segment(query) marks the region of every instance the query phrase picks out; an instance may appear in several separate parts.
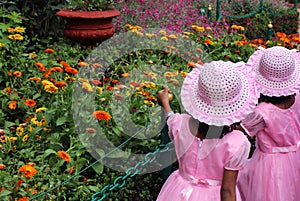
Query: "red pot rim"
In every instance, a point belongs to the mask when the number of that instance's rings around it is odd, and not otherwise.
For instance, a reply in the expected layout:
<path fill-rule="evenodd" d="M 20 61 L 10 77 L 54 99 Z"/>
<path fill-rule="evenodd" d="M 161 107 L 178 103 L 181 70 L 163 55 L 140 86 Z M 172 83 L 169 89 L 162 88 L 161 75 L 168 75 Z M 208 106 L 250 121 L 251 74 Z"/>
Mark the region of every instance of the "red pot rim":
<path fill-rule="evenodd" d="M 100 11 L 82 11 L 66 9 L 63 9 L 57 12 L 56 15 L 61 17 L 68 18 L 111 18 L 119 16 L 121 14 L 118 10 L 114 8 L 115 9 L 110 10 Z"/>

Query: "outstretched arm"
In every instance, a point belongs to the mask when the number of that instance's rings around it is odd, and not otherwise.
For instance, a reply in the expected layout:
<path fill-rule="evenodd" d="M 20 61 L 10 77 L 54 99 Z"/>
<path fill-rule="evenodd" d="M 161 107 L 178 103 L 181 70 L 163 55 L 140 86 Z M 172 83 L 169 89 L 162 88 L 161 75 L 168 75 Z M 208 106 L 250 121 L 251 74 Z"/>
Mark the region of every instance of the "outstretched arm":
<path fill-rule="evenodd" d="M 169 97 L 169 88 L 166 86 L 164 89 L 159 91 L 158 94 L 158 100 L 159 104 L 163 107 L 165 115 L 166 114 L 167 114 L 172 111 L 171 106 L 170 108 Z"/>
<path fill-rule="evenodd" d="M 221 189 L 221 201 L 236 201 L 236 183 L 238 172 L 237 170 L 230 170 L 224 169 L 222 184 Z"/>

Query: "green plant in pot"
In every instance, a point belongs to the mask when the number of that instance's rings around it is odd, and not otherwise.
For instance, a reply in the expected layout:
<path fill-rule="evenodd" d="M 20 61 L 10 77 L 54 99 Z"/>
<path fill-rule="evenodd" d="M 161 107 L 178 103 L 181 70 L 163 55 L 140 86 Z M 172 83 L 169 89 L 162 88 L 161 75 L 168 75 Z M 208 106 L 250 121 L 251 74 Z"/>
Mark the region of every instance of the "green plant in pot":
<path fill-rule="evenodd" d="M 72 40 L 80 43 L 84 46 L 89 47 L 93 47 L 114 35 L 115 31 L 114 27 L 112 23 L 112 19 L 120 15 L 120 12 L 114 8 L 114 0 L 70 0 L 65 2 L 67 7 L 57 12 L 56 15 L 66 19 L 66 23 L 64 31 L 64 35 Z"/>
<path fill-rule="evenodd" d="M 114 9 L 114 4 L 116 3 L 112 0 L 68 0 L 66 1 L 67 7 L 68 9 L 86 11 L 101 11 L 110 10 Z"/>

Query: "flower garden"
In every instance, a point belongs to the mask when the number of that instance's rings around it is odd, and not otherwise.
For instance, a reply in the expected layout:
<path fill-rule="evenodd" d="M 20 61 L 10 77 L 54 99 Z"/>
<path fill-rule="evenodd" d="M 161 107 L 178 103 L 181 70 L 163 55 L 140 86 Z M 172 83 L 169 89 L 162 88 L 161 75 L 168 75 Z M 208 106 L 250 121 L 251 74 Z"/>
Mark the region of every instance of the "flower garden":
<path fill-rule="evenodd" d="M 159 161 L 149 160 L 141 165 L 143 169 L 138 170 L 136 165 L 162 144 L 161 110 L 156 98 L 156 92 L 167 84 L 173 92 L 172 105 L 175 111 L 181 112 L 179 91 L 182 81 L 189 71 L 194 68 L 196 63 L 200 64 L 213 60 L 220 60 L 237 62 L 246 61 L 259 46 L 270 47 L 277 45 L 298 49 L 300 39 L 297 33 L 274 28 L 271 39 L 267 40 L 265 35 L 254 38 L 246 24 L 250 25 L 250 21 L 236 23 L 225 18 L 219 21 L 210 20 L 205 13 L 199 12 L 200 8 L 207 8 L 209 2 L 200 2 L 175 0 L 168 3 L 161 1 L 138 0 L 140 1 L 117 1 L 115 5 L 122 15 L 114 20 L 116 30 L 115 36 L 93 48 L 83 48 L 78 44 L 56 33 L 58 37 L 40 35 L 33 31 L 32 22 L 28 16 L 23 16 L 24 11 L 7 2 L 0 3 L 1 20 L 0 25 L 0 102 L 1 106 L 0 117 L 0 200 L 20 201 L 35 200 L 91 200 L 94 195 L 101 197 L 100 193 L 108 184 L 115 184 L 106 189 L 105 200 L 154 200 L 163 184 L 161 173 L 162 168 L 157 168 Z M 267 1 L 269 7 L 278 12 L 290 8 L 282 6 L 283 1 Z M 239 7 L 231 8 L 224 2 L 224 16 L 230 11 L 235 14 Z M 249 7 L 244 7 L 244 14 L 252 12 Z M 288 25 L 297 29 L 297 23 Z M 131 175 L 127 170 L 135 171 Z"/>

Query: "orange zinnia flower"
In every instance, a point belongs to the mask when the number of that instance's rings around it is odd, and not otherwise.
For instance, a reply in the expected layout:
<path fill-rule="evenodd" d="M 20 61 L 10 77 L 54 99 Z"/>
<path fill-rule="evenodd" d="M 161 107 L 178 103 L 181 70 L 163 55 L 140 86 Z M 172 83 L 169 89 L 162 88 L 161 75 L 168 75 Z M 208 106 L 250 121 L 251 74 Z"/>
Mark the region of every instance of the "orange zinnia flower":
<path fill-rule="evenodd" d="M 27 99 L 25 102 L 25 103 L 28 107 L 32 107 L 36 105 L 36 101 L 32 99 Z"/>
<path fill-rule="evenodd" d="M 142 84 L 132 81 L 128 83 L 134 87 L 142 87 Z"/>
<path fill-rule="evenodd" d="M 17 101 L 12 101 L 8 104 L 8 108 L 12 110 L 15 110 L 17 107 Z"/>
<path fill-rule="evenodd" d="M 57 152 L 59 157 L 67 162 L 70 162 L 71 160 L 70 155 L 66 152 L 61 150 Z"/>
<path fill-rule="evenodd" d="M 110 114 L 102 110 L 97 110 L 99 111 L 94 111 L 93 115 L 94 115 L 95 118 L 99 120 L 109 121 L 111 118 Z"/>
<path fill-rule="evenodd" d="M 75 167 L 73 165 L 69 171 L 70 174 L 74 174 L 73 173 L 75 169 Z"/>
<path fill-rule="evenodd" d="M 70 67 L 69 68 L 65 68 L 65 71 L 68 73 L 73 74 L 77 74 L 78 72 L 78 70 L 74 68 Z"/>
<path fill-rule="evenodd" d="M 125 78 L 130 76 L 130 73 L 125 73 L 121 74 L 122 77 L 126 77 Z"/>
<path fill-rule="evenodd" d="M 70 66 L 67 62 L 63 61 L 61 61 L 60 64 L 63 65 L 64 68 L 70 68 Z"/>
<path fill-rule="evenodd" d="M 46 78 L 48 78 L 52 72 L 52 70 L 50 69 L 45 73 L 44 73 L 43 77 Z"/>
<path fill-rule="evenodd" d="M 26 178 L 30 178 L 36 174 L 37 172 L 35 168 L 33 166 L 29 165 L 22 165 L 24 166 L 20 167 L 19 172 L 23 172 Z"/>
<path fill-rule="evenodd" d="M 7 87 L 2 90 L 7 93 L 9 95 L 11 93 L 12 89 L 13 88 Z"/>
<path fill-rule="evenodd" d="M 118 83 L 118 80 L 112 80 L 113 85 L 114 84 Z"/>
<path fill-rule="evenodd" d="M 281 38 L 285 38 L 287 35 L 285 33 L 281 32 L 277 32 L 276 35 L 277 37 Z"/>
<path fill-rule="evenodd" d="M 13 75 L 17 77 L 21 77 L 22 75 L 23 74 L 19 71 L 15 71 L 14 73 L 13 71 Z"/>
<path fill-rule="evenodd" d="M 0 163 L 0 170 L 2 170 L 6 168 L 6 166 L 5 165 Z"/>
<path fill-rule="evenodd" d="M 205 44 L 212 45 L 214 44 L 214 42 L 208 39 L 206 41 L 205 39 Z"/>
<path fill-rule="evenodd" d="M 91 82 L 95 85 L 102 85 L 102 82 L 98 80 L 94 79 L 92 79 Z"/>
<path fill-rule="evenodd" d="M 62 88 L 66 86 L 66 83 L 63 81 L 58 81 L 53 84 L 57 87 L 62 87 Z"/>
<path fill-rule="evenodd" d="M 38 84 L 41 79 L 42 78 L 30 77 L 32 78 L 28 78 L 30 79 L 28 80 L 35 81 L 36 84 Z"/>
<path fill-rule="evenodd" d="M 48 53 L 53 54 L 55 51 L 53 49 L 49 48 L 48 47 L 45 51 L 45 53 Z"/>
<path fill-rule="evenodd" d="M 28 201 L 30 199 L 27 197 L 21 197 L 23 198 L 19 198 L 18 201 Z"/>
<path fill-rule="evenodd" d="M 43 63 L 39 62 L 38 62 L 34 64 L 38 67 L 39 67 L 40 72 L 44 72 L 46 69 L 46 68 Z"/>
<path fill-rule="evenodd" d="M 53 72 L 63 72 L 64 71 L 63 68 L 56 66 L 52 67 L 50 70 Z"/>
<path fill-rule="evenodd" d="M 187 67 L 190 67 L 195 68 L 196 66 L 194 62 L 189 61 L 187 65 L 189 66 Z"/>

